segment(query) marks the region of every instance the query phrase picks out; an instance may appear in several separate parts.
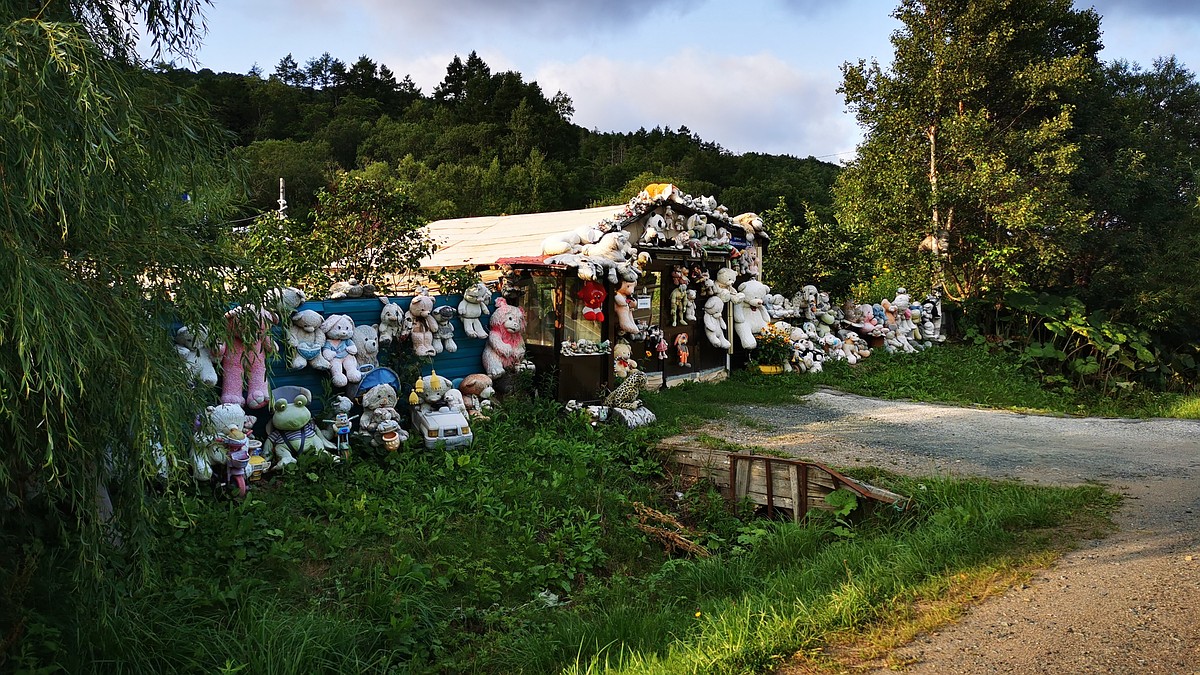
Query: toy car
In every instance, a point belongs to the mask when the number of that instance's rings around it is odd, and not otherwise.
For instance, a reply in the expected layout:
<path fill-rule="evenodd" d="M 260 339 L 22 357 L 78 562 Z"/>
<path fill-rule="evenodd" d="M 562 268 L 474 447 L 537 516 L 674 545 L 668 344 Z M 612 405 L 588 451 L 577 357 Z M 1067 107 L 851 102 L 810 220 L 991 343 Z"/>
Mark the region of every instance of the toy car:
<path fill-rule="evenodd" d="M 473 442 L 473 433 L 465 416 L 459 411 L 448 409 L 424 412 L 414 408 L 412 414 L 413 429 L 422 437 L 426 448 L 435 448 L 439 442 L 444 442 L 447 447 L 470 446 Z"/>

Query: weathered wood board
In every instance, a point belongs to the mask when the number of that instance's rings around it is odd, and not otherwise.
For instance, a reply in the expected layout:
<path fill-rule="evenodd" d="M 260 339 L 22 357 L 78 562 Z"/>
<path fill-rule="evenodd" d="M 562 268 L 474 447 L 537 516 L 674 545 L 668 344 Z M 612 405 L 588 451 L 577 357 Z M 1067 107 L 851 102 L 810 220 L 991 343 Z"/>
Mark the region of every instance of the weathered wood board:
<path fill-rule="evenodd" d="M 659 448 L 668 452 L 681 475 L 712 481 L 729 500 L 747 499 L 766 508 L 772 517 L 776 508 L 789 511 L 797 523 L 810 509 L 832 510 L 824 497 L 837 489 L 846 489 L 855 493 L 865 504 L 907 508 L 908 498 L 848 477 L 821 463 L 742 452 L 734 453 L 701 447 L 681 439 L 665 439 Z"/>

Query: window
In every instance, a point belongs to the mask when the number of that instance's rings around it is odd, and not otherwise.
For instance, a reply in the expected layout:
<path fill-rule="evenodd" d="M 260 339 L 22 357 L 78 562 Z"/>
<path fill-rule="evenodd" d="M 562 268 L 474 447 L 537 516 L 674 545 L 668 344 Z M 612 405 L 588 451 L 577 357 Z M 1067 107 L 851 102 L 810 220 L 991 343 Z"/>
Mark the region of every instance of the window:
<path fill-rule="evenodd" d="M 523 285 L 524 294 L 522 302 L 527 322 L 525 337 L 526 343 L 532 345 L 557 347 L 555 340 L 555 325 L 558 317 L 555 308 L 555 293 L 559 282 L 555 277 L 545 276 L 533 276 L 525 279 Z"/>
<path fill-rule="evenodd" d="M 587 340 L 598 344 L 601 340 L 601 322 L 585 318 L 584 314 L 586 307 L 578 295 L 586 282 L 573 275 L 567 281 L 564 334 L 564 340 L 571 341 Z"/>

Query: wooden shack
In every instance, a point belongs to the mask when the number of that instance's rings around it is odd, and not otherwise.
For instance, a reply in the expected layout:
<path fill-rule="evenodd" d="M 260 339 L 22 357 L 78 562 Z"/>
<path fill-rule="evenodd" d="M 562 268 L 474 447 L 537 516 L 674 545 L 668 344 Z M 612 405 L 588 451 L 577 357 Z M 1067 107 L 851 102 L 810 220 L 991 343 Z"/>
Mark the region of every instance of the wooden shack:
<path fill-rule="evenodd" d="M 711 198 L 693 198 L 675 192 L 652 198 L 645 193 L 628 204 L 561 212 L 434 221 L 427 226 L 439 250 L 421 265 L 427 270 L 470 265 L 496 284 L 501 294 L 525 310 L 527 357 L 536 365 L 538 376 L 556 391 L 559 401 L 597 402 L 617 384 L 613 347 L 628 343 L 638 369 L 647 374 L 647 387 L 665 387 L 682 381 L 721 379 L 729 372 L 731 350 L 716 348 L 705 337 L 702 309 L 720 269 L 729 267 L 738 270 L 738 282 L 753 276 L 765 250 L 766 236 L 745 218 L 733 219 Z M 625 233 L 638 256 L 636 286 L 629 305 L 639 331 L 631 335 L 621 331 L 617 320 L 616 293 L 623 280 L 612 275 L 592 278 L 571 253 L 550 256 L 544 247 L 548 239 L 586 230 Z M 683 279 L 695 293 L 695 318 L 690 320 L 672 313 L 671 295 Z M 589 281 L 602 285 L 606 295 L 598 315 L 582 298 Z M 677 346 L 680 334 L 686 334 L 688 357 L 684 365 Z M 726 334 L 732 335 L 731 307 L 725 305 Z"/>

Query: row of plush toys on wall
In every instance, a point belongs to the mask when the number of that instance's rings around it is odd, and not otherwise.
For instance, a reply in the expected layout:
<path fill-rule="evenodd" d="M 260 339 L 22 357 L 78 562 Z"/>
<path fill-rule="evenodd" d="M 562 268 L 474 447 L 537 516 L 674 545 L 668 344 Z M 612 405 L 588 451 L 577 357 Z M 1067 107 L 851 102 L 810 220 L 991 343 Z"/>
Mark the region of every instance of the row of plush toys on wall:
<path fill-rule="evenodd" d="M 942 310 L 940 294 L 936 289 L 921 302 L 914 302 L 904 287 L 898 288 L 895 297 L 873 304 L 855 304 L 848 301 L 839 307 L 832 306 L 828 294 L 809 284 L 790 300 L 779 294 L 767 297 L 766 311 L 773 321 L 773 326 L 789 336 L 793 351 L 791 360 L 785 363 L 785 369 L 803 372 L 821 372 L 823 361 L 844 360 L 852 364 L 871 355 L 872 344 L 890 353 L 920 351 L 945 340 L 942 330 Z M 790 323 L 785 319 L 794 319 L 798 325 Z"/>
<path fill-rule="evenodd" d="M 494 313 L 489 309 L 493 294 L 482 282 L 467 290 L 457 307 L 438 307 L 426 290 L 413 297 L 407 310 L 383 297 L 379 323 L 357 326 L 347 314 L 324 316 L 311 309 L 299 310 L 306 297 L 296 288 L 272 290 L 262 305 L 245 305 L 227 312 L 229 340 L 210 346 L 205 327 L 181 327 L 175 331 L 175 344 L 194 384 L 221 386 L 220 405 L 210 406 L 196 421 L 196 449 L 192 461 L 194 474 L 203 481 L 213 477 L 213 466 L 225 470 L 227 479 L 245 491 L 245 476 L 258 477 L 268 469 L 292 464 L 299 453 L 314 451 L 347 453 L 354 432 L 378 446 L 396 449 L 407 437 L 396 409 L 400 386 L 394 372 L 379 366 L 379 348 L 395 349 L 407 339 L 416 355 L 426 357 L 457 350 L 452 319 L 460 317 L 467 336 L 485 340 L 481 364 L 486 372 L 470 375 L 455 383 L 435 374 L 430 382 L 418 381 L 409 400 L 413 427 L 421 431 L 425 444 L 470 442 L 469 418 L 483 415 L 494 392 L 493 377 L 532 366 L 524 358 L 524 312 L 498 299 Z M 299 386 L 270 389 L 267 380 L 268 357 L 279 353 L 290 369 L 311 368 L 329 373 L 330 383 L 355 397 L 339 395 L 331 402 L 328 419 L 319 424 L 311 418 L 312 392 Z M 268 407 L 272 409 L 263 443 L 250 437 L 256 418 L 245 411 Z M 481 318 L 491 314 L 490 326 L 486 329 Z M 361 415 L 350 416 L 355 404 L 361 407 Z M 357 418 L 359 431 L 353 432 L 353 419 Z"/>

